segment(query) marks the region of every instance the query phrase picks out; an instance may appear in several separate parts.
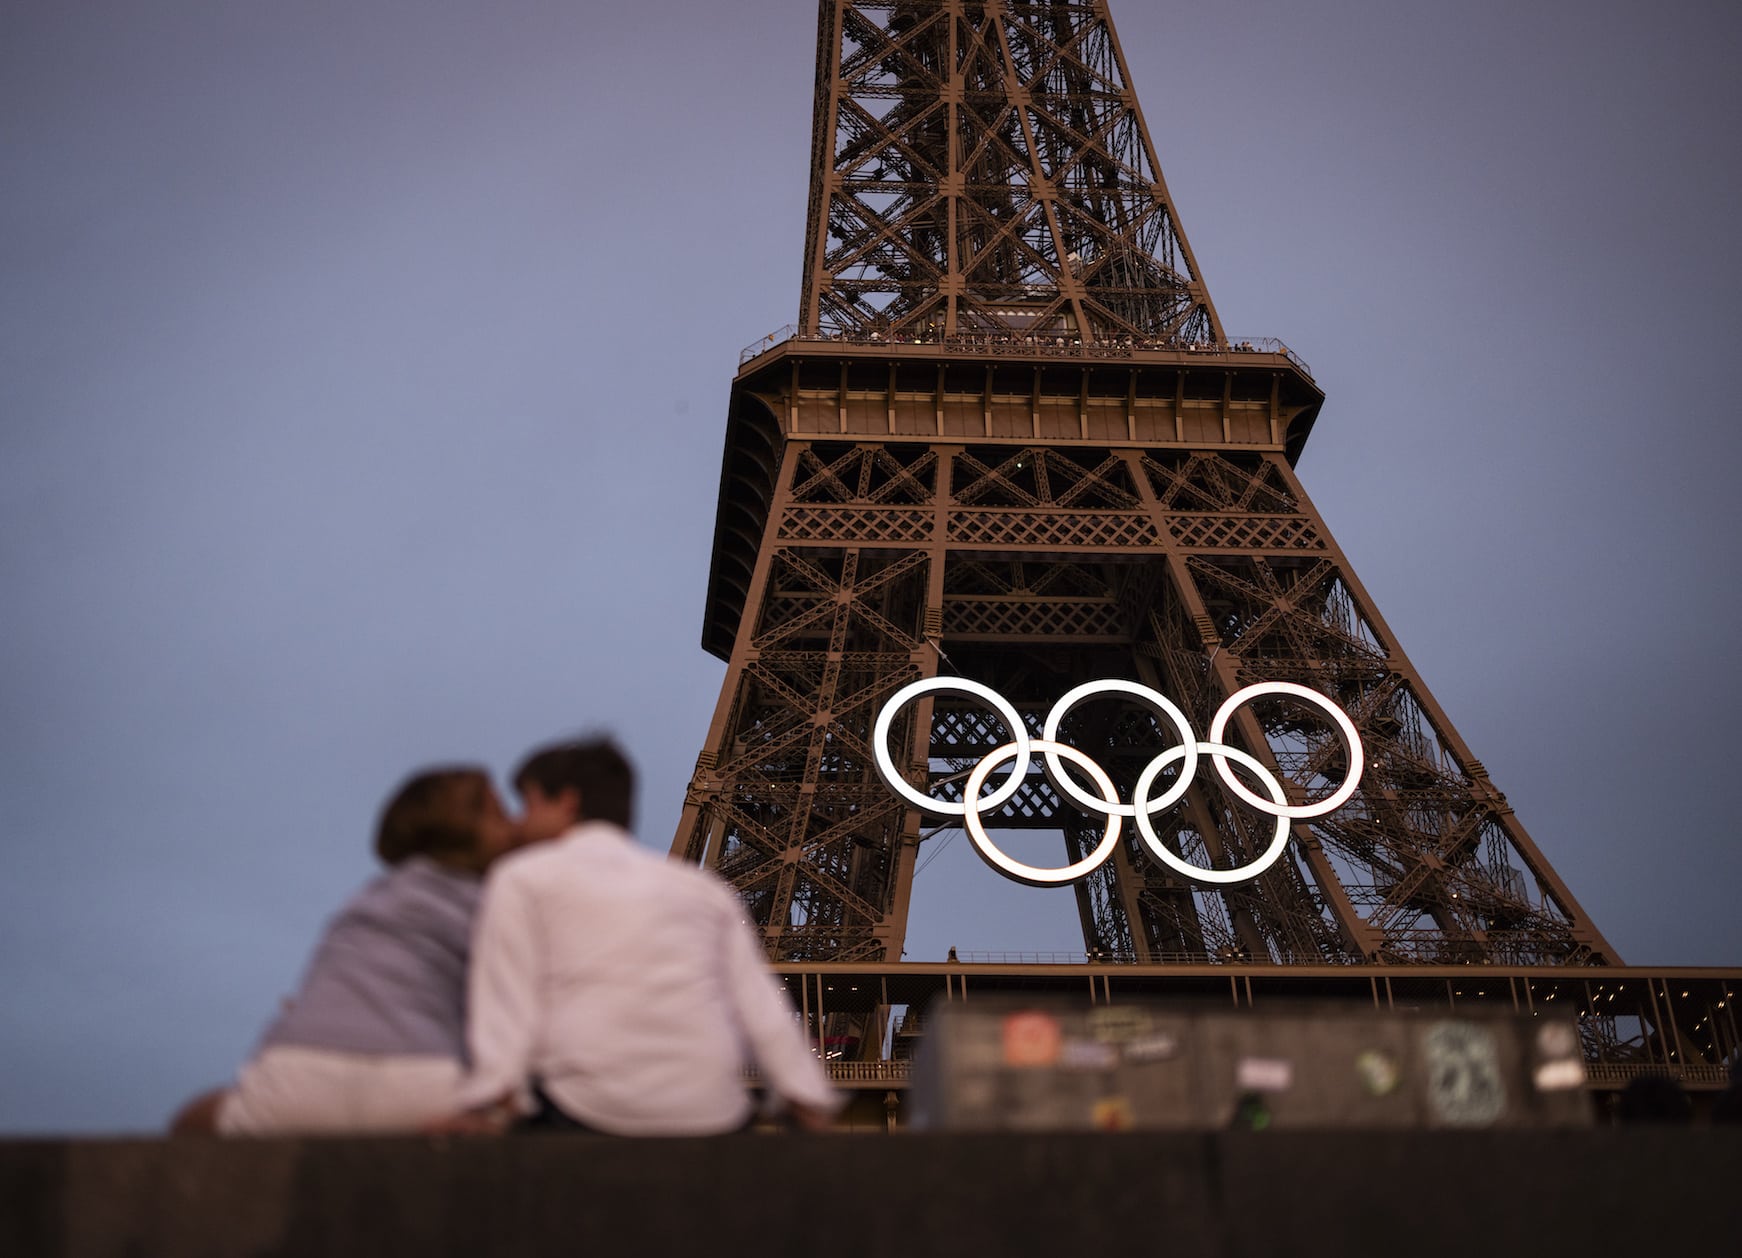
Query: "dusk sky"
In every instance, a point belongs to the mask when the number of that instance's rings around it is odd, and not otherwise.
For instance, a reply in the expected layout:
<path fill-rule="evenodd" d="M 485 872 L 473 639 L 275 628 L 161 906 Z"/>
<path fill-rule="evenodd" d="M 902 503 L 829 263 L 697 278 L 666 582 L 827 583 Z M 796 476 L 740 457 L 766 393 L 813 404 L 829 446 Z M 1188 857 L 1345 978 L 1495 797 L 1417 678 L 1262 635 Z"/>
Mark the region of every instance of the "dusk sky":
<path fill-rule="evenodd" d="M 580 729 L 614 731 L 642 768 L 641 838 L 666 849 L 725 671 L 698 646 L 728 392 L 740 348 L 797 317 L 812 107 L 816 4 L 429 0 L 14 0 L 0 7 L 0 809 L 0 1133 L 150 1131 L 190 1093 L 228 1080 L 300 972 L 324 919 L 371 874 L 370 833 L 383 798 L 414 767 L 475 759 L 502 776 L 531 744 Z M 1738 709 L 1739 418 L 1742 7 L 1730 2 L 1114 0 L 1114 17 L 1179 216 L 1231 337 L 1279 336 L 1309 363 L 1328 399 L 1298 469 L 1381 614 L 1535 842 L 1628 964 L 1742 965 L 1742 835 L 1725 804 L 1736 770 L 1717 725 Z M 908 959 L 961 950 L 1081 950 L 1071 893 L 1003 884 L 957 838 L 918 879 Z"/>

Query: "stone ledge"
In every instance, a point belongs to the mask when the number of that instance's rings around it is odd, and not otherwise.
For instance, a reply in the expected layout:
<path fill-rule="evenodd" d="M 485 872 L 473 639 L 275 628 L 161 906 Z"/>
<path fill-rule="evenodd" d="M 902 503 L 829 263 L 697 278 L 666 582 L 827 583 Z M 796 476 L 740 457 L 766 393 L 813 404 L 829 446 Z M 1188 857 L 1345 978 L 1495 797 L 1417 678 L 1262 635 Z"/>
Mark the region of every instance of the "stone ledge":
<path fill-rule="evenodd" d="M 761 1253 L 851 1256 L 1135 1254 L 1214 1256 L 1404 1252 L 1416 1257 L 1486 1253 L 1695 1252 L 1742 1230 L 1742 1202 L 1733 1186 L 1742 1158 L 1742 1130 L 1687 1128 L 1466 1133 L 1308 1132 L 1086 1135 L 741 1136 L 709 1140 L 623 1141 L 591 1136 L 536 1136 L 502 1140 L 0 1141 L 0 1254 L 22 1258 L 109 1255 L 215 1258 L 232 1255 L 460 1255 Z"/>

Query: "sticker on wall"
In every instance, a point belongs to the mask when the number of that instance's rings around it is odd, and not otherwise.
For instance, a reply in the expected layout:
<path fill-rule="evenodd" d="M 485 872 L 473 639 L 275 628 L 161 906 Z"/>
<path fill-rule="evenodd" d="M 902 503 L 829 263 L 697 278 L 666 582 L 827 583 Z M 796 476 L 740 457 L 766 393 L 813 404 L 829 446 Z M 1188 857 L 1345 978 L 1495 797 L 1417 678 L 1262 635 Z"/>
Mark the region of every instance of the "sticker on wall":
<path fill-rule="evenodd" d="M 1537 1066 L 1533 1074 L 1533 1081 L 1537 1090 L 1545 1092 L 1581 1089 L 1585 1083 L 1585 1072 L 1582 1062 L 1576 1059 L 1562 1059 L 1554 1061 L 1545 1062 Z"/>
<path fill-rule="evenodd" d="M 1536 1035 L 1536 1047 L 1539 1060 L 1533 1072 L 1533 1082 L 1538 1091 L 1561 1091 L 1582 1088 L 1585 1083 L 1585 1070 L 1577 1034 L 1572 1026 L 1561 1023 L 1550 1023 L 1539 1028 Z"/>
<path fill-rule="evenodd" d="M 1091 1039 L 1070 1038 L 1063 1041 L 1060 1063 L 1063 1069 L 1082 1071 L 1094 1071 L 1109 1070 L 1115 1067 L 1118 1061 L 1118 1049 L 1112 1044 Z"/>
<path fill-rule="evenodd" d="M 1293 1062 L 1287 1059 L 1249 1057 L 1238 1060 L 1236 1074 L 1236 1087 L 1243 1091 L 1258 1092 L 1283 1092 L 1289 1090 L 1293 1083 Z"/>
<path fill-rule="evenodd" d="M 1497 1044 L 1491 1031 L 1467 1022 L 1443 1021 L 1430 1026 L 1422 1041 L 1426 1060 L 1428 1101 L 1434 1114 L 1441 1122 L 1451 1126 L 1486 1126 L 1497 1120 L 1505 1111 L 1506 1095 L 1500 1068 Z"/>
<path fill-rule="evenodd" d="M 1263 1094 L 1255 1091 L 1242 1094 L 1237 1100 L 1231 1125 L 1236 1130 L 1264 1131 L 1272 1125 L 1273 1116 Z"/>
<path fill-rule="evenodd" d="M 1356 1072 L 1368 1094 L 1377 1097 L 1388 1095 L 1395 1091 L 1400 1077 L 1400 1069 L 1396 1060 L 1387 1053 L 1377 1050 L 1367 1050 L 1358 1055 L 1355 1062 Z"/>
<path fill-rule="evenodd" d="M 1006 1015 L 1002 1024 L 1003 1061 L 1005 1065 L 1020 1068 L 1035 1068 L 1051 1066 L 1058 1061 L 1062 1037 L 1059 1024 L 1055 1018 L 1045 1013 L 1028 1011 Z"/>
<path fill-rule="evenodd" d="M 1132 1129 L 1135 1124 L 1133 1108 L 1128 1097 L 1122 1095 L 1098 1099 L 1091 1109 L 1091 1124 L 1095 1129 L 1105 1131 L 1124 1131 Z"/>
<path fill-rule="evenodd" d="M 1124 1045 L 1125 1059 L 1134 1062 L 1152 1062 L 1172 1059 L 1179 1054 L 1179 1041 L 1176 1035 L 1158 1033 L 1131 1040 Z"/>
<path fill-rule="evenodd" d="M 1090 1034 L 1096 1039 L 1106 1042 L 1130 1042 L 1148 1034 L 1153 1020 L 1147 1012 L 1135 1008 L 1102 1006 L 1091 1011 L 1086 1018 Z"/>
<path fill-rule="evenodd" d="M 1576 1032 L 1571 1025 L 1553 1021 L 1537 1029 L 1536 1042 L 1538 1053 L 1546 1058 L 1574 1057 L 1579 1055 L 1580 1048 Z"/>

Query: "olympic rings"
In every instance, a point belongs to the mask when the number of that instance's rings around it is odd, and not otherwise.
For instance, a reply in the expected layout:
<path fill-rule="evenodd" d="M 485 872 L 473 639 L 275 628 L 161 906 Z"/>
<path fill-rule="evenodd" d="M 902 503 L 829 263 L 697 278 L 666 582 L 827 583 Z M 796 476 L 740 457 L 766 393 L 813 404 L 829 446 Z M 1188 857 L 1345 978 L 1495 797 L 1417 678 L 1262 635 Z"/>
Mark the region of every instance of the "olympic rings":
<path fill-rule="evenodd" d="M 941 815 L 964 816 L 968 810 L 966 802 L 959 804 L 938 800 L 917 790 L 902 777 L 887 756 L 888 732 L 897 712 L 913 699 L 930 692 L 953 692 L 975 696 L 989 703 L 1003 719 L 1018 747 L 1017 760 L 1006 783 L 976 807 L 1001 806 L 1015 796 L 1029 767 L 1031 759 L 1027 731 L 1018 712 L 1002 695 L 985 685 L 962 678 L 935 677 L 914 682 L 896 692 L 878 715 L 872 732 L 876 767 L 886 784 L 899 795 L 923 810 Z"/>
<path fill-rule="evenodd" d="M 1139 833 L 1148 849 L 1165 864 L 1188 879 L 1202 883 L 1229 884 L 1250 880 L 1266 870 L 1281 856 L 1291 832 L 1287 815 L 1275 808 L 1261 806 L 1262 810 L 1276 814 L 1276 826 L 1271 842 L 1263 854 L 1247 865 L 1228 870 L 1218 870 L 1191 864 L 1169 850 L 1154 829 L 1147 806 L 1135 811 Z M 1214 742 L 1195 743 L 1195 749 L 1211 755 L 1225 780 L 1234 780 L 1226 768 L 1226 758 L 1233 758 L 1262 777 L 1277 806 L 1285 806 L 1287 801 L 1281 784 L 1260 761 L 1240 749 Z M 1174 760 L 1187 756 L 1186 747 L 1169 748 L 1146 767 L 1133 790 L 1137 801 L 1147 803 L 1147 793 L 1156 776 Z"/>
<path fill-rule="evenodd" d="M 1134 682 L 1110 679 L 1078 685 L 1061 698 L 1048 713 L 1041 738 L 1032 738 L 1016 708 L 992 688 L 963 678 L 936 677 L 910 683 L 895 693 L 879 713 L 873 729 L 874 764 L 886 784 L 906 801 L 932 814 L 961 817 L 977 851 L 996 871 L 1033 886 L 1059 886 L 1086 876 L 1112 855 L 1121 830 L 1121 818 L 1133 817 L 1146 848 L 1173 871 L 1197 883 L 1226 885 L 1250 880 L 1272 866 L 1283 855 L 1290 833 L 1290 820 L 1325 815 L 1346 803 L 1356 791 L 1364 768 L 1363 750 L 1353 721 L 1325 696 L 1305 686 L 1284 682 L 1259 683 L 1234 692 L 1215 713 L 1206 741 L 1195 740 L 1184 712 L 1159 692 Z M 992 708 L 1011 732 L 1012 740 L 984 756 L 969 775 L 961 803 L 935 799 L 902 778 L 889 754 L 888 735 L 898 711 L 915 699 L 935 691 L 977 697 Z M 1338 790 L 1311 804 L 1289 805 L 1283 785 L 1263 762 L 1222 740 L 1237 708 L 1267 693 L 1300 700 L 1321 708 L 1332 720 L 1349 751 L 1348 771 Z M 1263 853 L 1244 866 L 1222 870 L 1193 865 L 1167 848 L 1154 828 L 1152 816 L 1179 801 L 1193 782 L 1200 756 L 1208 757 L 1229 789 L 1248 805 L 1277 819 L 1273 837 Z M 1008 856 L 991 841 L 980 814 L 984 808 L 999 809 L 1016 795 L 1038 749 L 1050 784 L 1077 807 L 1107 817 L 1103 838 L 1092 853 L 1069 866 L 1054 868 L 1033 867 Z M 1086 753 L 1056 740 L 1066 714 L 1083 701 L 1104 694 L 1122 695 L 1137 701 L 1174 729 L 1181 741 L 1157 755 L 1140 774 L 1131 804 L 1121 804 L 1111 778 Z M 984 799 L 979 796 L 993 770 L 1008 760 L 1014 761 L 1006 781 Z M 1262 798 L 1235 775 L 1230 759 L 1258 777 L 1269 799 Z M 1071 761 L 1089 777 L 1099 794 L 1091 794 L 1062 769 L 1061 759 Z M 1180 766 L 1174 782 L 1155 799 L 1149 794 L 1160 774 L 1178 761 Z"/>
<path fill-rule="evenodd" d="M 1079 685 L 1061 698 L 1050 711 L 1044 725 L 1043 738 L 1049 741 L 1056 741 L 1064 716 L 1082 700 L 1101 693 L 1121 693 L 1134 698 L 1174 725 L 1184 751 L 1184 761 L 1174 786 L 1150 806 L 1154 811 L 1169 806 L 1184 795 L 1196 770 L 1198 749 L 1186 716 L 1169 700 L 1158 692 L 1134 682 L 1118 680 L 1105 680 Z M 1093 811 L 1102 811 L 1103 802 L 1089 797 L 1060 770 L 1053 751 L 1045 752 L 1049 780 L 1058 790 L 1080 806 Z M 1111 811 L 1119 817 L 1137 816 L 1137 804 L 1120 805 L 1111 791 Z"/>
<path fill-rule="evenodd" d="M 1061 755 L 1079 765 L 1091 778 L 1102 793 L 1096 810 L 1106 812 L 1107 823 L 1101 842 L 1090 855 L 1072 865 L 1055 869 L 1042 869 L 1016 861 L 1000 850 L 987 835 L 978 807 L 965 812 L 965 826 L 980 855 L 996 870 L 1018 881 L 1041 887 L 1062 885 L 1083 877 L 1106 860 L 1116 844 L 1121 828 L 1120 819 L 1111 806 L 1117 804 L 1116 788 L 1100 765 L 1079 749 L 1047 740 L 1032 740 L 1032 746 L 1039 748 L 1049 757 Z M 964 794 L 965 799 L 975 800 L 993 766 L 1020 753 L 1018 744 L 1010 742 L 983 758 L 970 775 Z"/>
<path fill-rule="evenodd" d="M 1270 682 L 1251 685 L 1230 696 L 1213 718 L 1209 733 L 1209 742 L 1220 742 L 1234 710 L 1251 699 L 1263 694 L 1279 694 L 1307 701 L 1321 708 L 1332 718 L 1350 752 L 1349 767 L 1343 784 L 1336 792 L 1311 805 L 1287 806 L 1280 800 L 1275 801 L 1282 808 L 1276 815 L 1287 818 L 1304 818 L 1323 815 L 1335 810 L 1353 796 L 1364 768 L 1363 751 L 1357 730 L 1346 714 L 1323 695 L 1304 686 L 1286 682 Z M 1221 776 L 1235 794 L 1249 804 L 1267 813 L 1273 810 L 1228 772 L 1224 761 L 1218 758 L 1217 767 Z"/>

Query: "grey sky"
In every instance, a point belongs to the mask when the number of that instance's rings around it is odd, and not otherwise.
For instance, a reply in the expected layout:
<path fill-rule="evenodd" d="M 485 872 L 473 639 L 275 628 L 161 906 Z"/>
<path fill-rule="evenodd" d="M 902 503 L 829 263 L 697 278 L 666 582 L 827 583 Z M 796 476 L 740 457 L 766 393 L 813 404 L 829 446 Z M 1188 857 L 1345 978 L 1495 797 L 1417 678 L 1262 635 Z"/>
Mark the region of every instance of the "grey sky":
<path fill-rule="evenodd" d="M 0 897 L 0 1131 L 147 1129 L 192 1090 L 227 1078 L 299 970 L 323 919 L 368 873 L 367 837 L 381 799 L 405 772 L 433 760 L 482 759 L 501 773 L 532 742 L 582 727 L 615 730 L 644 768 L 643 838 L 665 847 L 724 671 L 697 646 L 727 391 L 739 348 L 796 316 L 816 17 L 808 0 L 625 6 L 551 1 L 23 3 L 0 12 L 0 794 L 6 817 Z M 1329 397 L 1300 472 L 1389 624 L 1538 844 L 1627 961 L 1742 964 L 1741 861 L 1718 722 L 1737 705 L 1738 435 L 1729 377 L 1742 336 L 1738 145 L 1742 11 L 1723 3 L 1116 3 L 1114 16 L 1182 220 L 1229 333 L 1280 336 L 1309 361 Z M 1068 895 L 1001 885 L 957 840 L 921 877 L 909 951 L 1080 947 Z"/>

